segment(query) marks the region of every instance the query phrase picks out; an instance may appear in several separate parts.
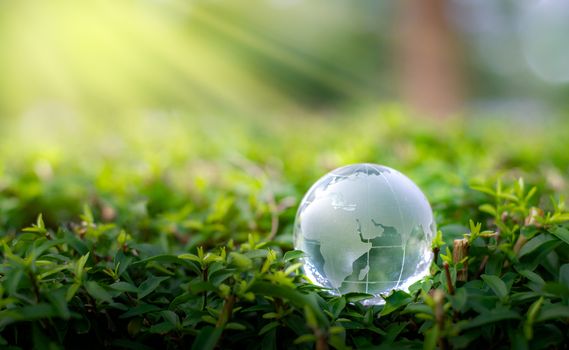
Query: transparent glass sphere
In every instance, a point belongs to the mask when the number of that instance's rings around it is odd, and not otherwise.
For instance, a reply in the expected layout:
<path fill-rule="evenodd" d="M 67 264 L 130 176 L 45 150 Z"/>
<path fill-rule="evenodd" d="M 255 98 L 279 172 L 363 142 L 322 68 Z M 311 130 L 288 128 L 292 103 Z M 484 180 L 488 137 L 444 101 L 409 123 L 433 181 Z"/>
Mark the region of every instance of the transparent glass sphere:
<path fill-rule="evenodd" d="M 373 164 L 356 164 L 338 168 L 325 175 L 312 186 L 302 200 L 296 216 L 294 231 L 294 248 L 303 251 L 308 255 L 304 259 L 304 273 L 316 284 L 328 288 L 335 294 L 358 292 L 373 294 L 375 298 L 367 300 L 366 304 L 381 304 L 384 300 L 378 295 L 387 293 L 393 289 L 406 289 L 412 284 L 428 274 L 432 258 L 431 242 L 436 230 L 431 207 L 422 191 L 406 176 L 389 167 Z"/>

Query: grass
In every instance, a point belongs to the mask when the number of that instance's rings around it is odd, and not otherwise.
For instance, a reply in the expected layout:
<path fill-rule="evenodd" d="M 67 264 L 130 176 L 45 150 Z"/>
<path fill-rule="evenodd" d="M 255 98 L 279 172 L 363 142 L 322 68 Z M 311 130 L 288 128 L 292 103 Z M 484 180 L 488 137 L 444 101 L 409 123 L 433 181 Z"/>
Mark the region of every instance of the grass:
<path fill-rule="evenodd" d="M 568 193 L 569 154 L 565 141 L 569 126 L 561 120 L 526 124 L 505 120 L 475 119 L 437 124 L 409 119 L 396 107 L 384 106 L 380 113 L 359 110 L 356 117 L 288 117 L 284 119 L 186 118 L 176 114 L 150 114 L 137 118 L 84 122 L 71 131 L 39 125 L 4 133 L 0 146 L 0 345 L 7 348 L 184 348 L 317 348 L 392 348 L 457 349 L 473 347 L 535 349 L 565 349 L 569 343 L 569 214 L 562 198 Z M 360 303 L 367 295 L 331 296 L 304 280 L 298 260 L 302 253 L 292 250 L 292 228 L 297 203 L 312 183 L 324 173 L 337 166 L 358 162 L 375 162 L 402 170 L 422 188 L 432 204 L 440 233 L 432 244 L 437 257 L 430 276 L 412 286 L 409 292 L 398 291 L 385 296 L 386 306 L 363 307 Z"/>

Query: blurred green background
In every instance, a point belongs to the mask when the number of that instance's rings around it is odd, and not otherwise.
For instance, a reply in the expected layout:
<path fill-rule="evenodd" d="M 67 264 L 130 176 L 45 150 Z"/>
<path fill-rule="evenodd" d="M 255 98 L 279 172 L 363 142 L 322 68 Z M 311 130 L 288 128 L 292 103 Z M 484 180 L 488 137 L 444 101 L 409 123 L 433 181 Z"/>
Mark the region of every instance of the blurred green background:
<path fill-rule="evenodd" d="M 148 110 L 181 111 L 190 115 L 284 115 L 294 113 L 322 114 L 347 106 L 369 106 L 395 101 L 422 115 L 485 114 L 494 113 L 526 118 L 556 113 L 567 106 L 569 48 L 565 39 L 569 26 L 569 6 L 564 0 L 480 2 L 471 0 L 430 0 L 422 2 L 370 1 L 235 0 L 201 1 L 162 0 L 88 1 L 55 0 L 51 1 L 0 1 L 0 117 L 3 125 L 12 119 L 55 118 L 54 124 L 71 123 L 65 119 L 104 119 L 108 122 Z"/>
<path fill-rule="evenodd" d="M 399 130 L 403 127 L 427 126 L 428 138 L 454 139 L 472 127 L 476 136 L 488 131 L 481 141 L 510 143 L 512 151 L 536 166 L 540 152 L 565 129 L 569 87 L 569 48 L 564 37 L 569 30 L 569 5 L 564 0 L 481 2 L 470 0 L 385 1 L 293 0 L 231 0 L 203 1 L 160 0 L 88 1 L 55 0 L 41 1 L 0 1 L 0 170 L 7 173 L 26 168 L 45 175 L 79 168 L 98 175 L 106 163 L 146 173 L 159 172 L 192 159 L 227 159 L 238 157 L 266 162 L 286 162 L 289 179 L 312 179 L 326 169 L 356 161 L 378 161 L 413 170 L 422 159 L 413 160 L 422 142 Z M 387 136 L 393 145 L 377 154 L 373 150 L 384 143 Z M 192 163 L 187 172 L 203 171 Z M 409 144 L 407 151 L 398 149 L 398 143 Z M 495 119 L 501 120 L 501 132 L 495 128 Z M 554 164 L 563 156 L 546 160 Z M 557 171 L 565 173 L 564 162 Z"/>

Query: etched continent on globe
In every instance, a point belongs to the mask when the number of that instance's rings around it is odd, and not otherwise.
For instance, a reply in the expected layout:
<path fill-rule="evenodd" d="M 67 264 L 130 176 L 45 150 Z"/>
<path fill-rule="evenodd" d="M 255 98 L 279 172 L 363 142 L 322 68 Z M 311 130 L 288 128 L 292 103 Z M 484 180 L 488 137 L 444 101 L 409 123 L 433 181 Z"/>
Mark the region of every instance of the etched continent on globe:
<path fill-rule="evenodd" d="M 406 176 L 391 168 L 373 164 L 355 164 L 336 169 L 323 177 L 312 186 L 303 199 L 297 213 L 294 232 L 295 249 L 303 250 L 308 256 L 304 259 L 304 270 L 306 275 L 319 285 L 330 288 L 336 293 L 363 292 L 378 295 L 394 289 L 404 289 L 427 274 L 432 257 L 431 243 L 435 228 L 431 207 L 421 190 Z"/>

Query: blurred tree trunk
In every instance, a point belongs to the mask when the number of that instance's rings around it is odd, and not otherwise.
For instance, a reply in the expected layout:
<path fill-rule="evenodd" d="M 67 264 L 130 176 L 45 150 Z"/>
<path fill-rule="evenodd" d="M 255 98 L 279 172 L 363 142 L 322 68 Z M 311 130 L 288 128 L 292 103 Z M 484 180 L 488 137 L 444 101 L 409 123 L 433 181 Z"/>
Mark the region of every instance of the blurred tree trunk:
<path fill-rule="evenodd" d="M 428 117 L 443 118 L 455 115 L 461 110 L 463 99 L 463 84 L 459 62 L 459 55 L 453 31 L 445 13 L 449 0 L 402 0 L 398 2 L 399 17 L 397 22 L 396 35 L 398 80 L 401 98 L 414 112 Z"/>

